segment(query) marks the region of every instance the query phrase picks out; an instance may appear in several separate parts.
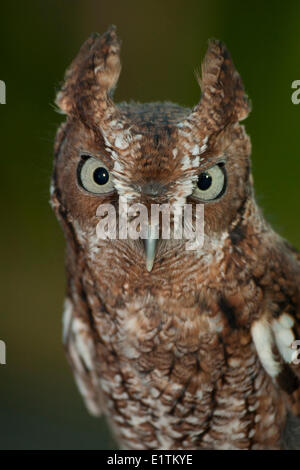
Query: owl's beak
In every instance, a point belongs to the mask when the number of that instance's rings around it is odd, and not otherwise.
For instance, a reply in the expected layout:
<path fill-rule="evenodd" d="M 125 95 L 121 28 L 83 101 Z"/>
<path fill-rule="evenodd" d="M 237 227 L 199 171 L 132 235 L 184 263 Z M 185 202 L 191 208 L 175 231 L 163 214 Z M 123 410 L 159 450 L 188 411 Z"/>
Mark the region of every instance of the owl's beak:
<path fill-rule="evenodd" d="M 148 272 L 151 272 L 154 263 L 156 252 L 156 250 L 158 239 L 155 237 L 154 230 L 152 230 L 151 226 L 149 226 L 148 231 L 148 239 L 145 239 L 145 244 L 146 264 L 146 268 Z"/>

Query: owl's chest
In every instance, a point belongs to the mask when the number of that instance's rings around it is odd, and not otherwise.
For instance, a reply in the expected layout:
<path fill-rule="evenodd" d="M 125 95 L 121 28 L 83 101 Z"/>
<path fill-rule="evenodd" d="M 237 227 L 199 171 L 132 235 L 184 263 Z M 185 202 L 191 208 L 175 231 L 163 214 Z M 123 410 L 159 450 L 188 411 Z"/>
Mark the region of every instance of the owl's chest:
<path fill-rule="evenodd" d="M 185 263 L 163 272 L 155 271 L 149 276 L 137 263 L 131 271 L 125 273 L 121 264 L 113 272 L 119 272 L 119 277 L 112 276 L 110 271 L 100 270 L 98 266 L 91 265 L 92 278 L 86 280 L 85 285 L 98 337 L 97 345 L 99 380 L 105 401 L 106 412 L 121 443 L 127 448 L 164 448 L 168 449 L 231 448 L 278 447 L 282 422 L 282 401 L 262 368 L 255 351 L 250 334 L 251 315 L 258 310 L 256 302 L 261 298 L 256 294 L 255 285 L 245 278 L 232 275 L 225 261 L 225 254 L 218 256 L 197 260 L 190 258 Z"/>
<path fill-rule="evenodd" d="M 268 429 L 267 440 L 271 446 L 276 447 L 279 436 L 281 405 L 256 356 L 249 334 L 241 330 L 229 331 L 227 322 L 219 309 L 199 309 L 199 305 L 184 306 L 169 300 L 137 297 L 116 310 L 115 315 L 95 315 L 100 341 L 98 352 L 101 357 L 99 378 L 105 398 L 107 414 L 119 439 L 126 448 L 185 448 L 189 449 L 210 448 L 213 444 L 215 448 L 249 448 L 253 443 L 253 437 L 257 432 L 261 433 L 260 425 L 262 413 L 271 414 L 271 425 Z"/>

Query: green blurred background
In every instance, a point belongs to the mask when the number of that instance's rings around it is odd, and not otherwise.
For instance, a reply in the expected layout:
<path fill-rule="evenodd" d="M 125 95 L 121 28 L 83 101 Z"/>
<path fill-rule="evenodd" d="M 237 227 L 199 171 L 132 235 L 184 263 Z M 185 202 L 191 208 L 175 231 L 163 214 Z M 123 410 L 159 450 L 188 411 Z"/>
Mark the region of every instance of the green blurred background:
<path fill-rule="evenodd" d="M 55 113 L 52 103 L 65 69 L 77 52 L 82 43 L 92 31 L 104 32 L 110 23 L 116 24 L 123 43 L 123 71 L 116 94 L 116 101 L 134 98 L 139 101 L 168 100 L 190 106 L 199 101 L 199 90 L 193 72 L 199 67 L 209 38 L 215 37 L 225 41 L 243 78 L 246 89 L 253 102 L 253 112 L 246 122 L 247 131 L 251 135 L 253 148 L 253 168 L 258 199 L 268 219 L 279 232 L 300 249 L 299 190 L 300 164 L 300 107 L 291 103 L 291 82 L 300 78 L 300 1 L 263 1 L 179 0 L 123 1 L 30 0 L 1 2 L 0 53 L 0 79 L 7 83 L 7 105 L 0 105 L 0 127 L 2 174 L 0 203 L 2 218 L 0 235 L 1 251 L 1 301 L 0 338 L 7 344 L 7 365 L 0 365 L 0 449 L 96 449 L 115 448 L 104 421 L 89 416 L 77 391 L 61 345 L 61 313 L 65 287 L 64 270 L 64 241 L 62 233 L 48 203 L 54 134 L 63 117 Z"/>

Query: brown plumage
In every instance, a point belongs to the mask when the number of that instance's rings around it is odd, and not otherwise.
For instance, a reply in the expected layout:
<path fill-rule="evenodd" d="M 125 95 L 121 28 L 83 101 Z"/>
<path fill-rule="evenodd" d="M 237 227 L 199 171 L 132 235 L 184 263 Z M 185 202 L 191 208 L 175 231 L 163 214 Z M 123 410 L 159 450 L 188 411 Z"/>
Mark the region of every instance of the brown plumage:
<path fill-rule="evenodd" d="M 291 343 L 300 337 L 300 266 L 298 253 L 267 225 L 255 201 L 250 166 L 250 141 L 239 121 L 247 117 L 250 107 L 239 76 L 224 45 L 217 41 L 210 42 L 202 69 L 200 102 L 192 111 L 170 103 L 129 103 L 113 104 L 112 94 L 120 72 L 119 43 L 113 26 L 103 36 L 93 35 L 86 42 L 66 73 L 65 82 L 57 97 L 57 104 L 68 117 L 57 133 L 52 188 L 52 204 L 64 230 L 67 244 L 66 263 L 68 283 L 64 319 L 64 337 L 66 349 L 77 383 L 90 411 L 97 415 L 105 413 L 123 449 L 274 449 L 300 446 L 290 429 L 299 429 L 299 367 L 293 363 Z M 205 240 L 202 248 L 186 251 L 185 240 L 159 240 L 152 270 L 146 270 L 144 246 L 142 240 L 102 240 L 96 237 L 97 207 L 103 203 L 112 203 L 117 210 L 119 201 L 178 204 L 205 203 Z M 110 191 L 89 191 L 79 178 L 84 156 L 96 159 L 110 173 Z M 226 175 L 221 192 L 213 199 L 199 198 L 199 174 L 211 175 L 213 170 Z M 285 429 L 288 415 L 293 428 Z"/>

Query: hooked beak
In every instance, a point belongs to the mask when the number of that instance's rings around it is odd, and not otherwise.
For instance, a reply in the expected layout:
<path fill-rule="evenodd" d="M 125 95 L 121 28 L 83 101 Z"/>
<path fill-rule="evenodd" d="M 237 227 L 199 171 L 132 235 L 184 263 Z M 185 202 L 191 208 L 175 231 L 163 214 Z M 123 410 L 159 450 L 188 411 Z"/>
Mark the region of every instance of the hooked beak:
<path fill-rule="evenodd" d="M 158 240 L 156 237 L 155 230 L 150 226 L 149 225 L 148 232 L 148 239 L 144 239 L 145 243 L 146 265 L 147 272 L 151 272 L 154 262 L 156 253 L 156 249 Z"/>

